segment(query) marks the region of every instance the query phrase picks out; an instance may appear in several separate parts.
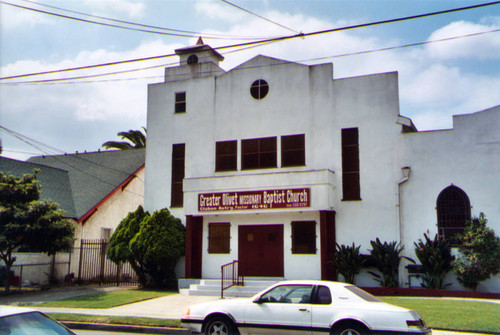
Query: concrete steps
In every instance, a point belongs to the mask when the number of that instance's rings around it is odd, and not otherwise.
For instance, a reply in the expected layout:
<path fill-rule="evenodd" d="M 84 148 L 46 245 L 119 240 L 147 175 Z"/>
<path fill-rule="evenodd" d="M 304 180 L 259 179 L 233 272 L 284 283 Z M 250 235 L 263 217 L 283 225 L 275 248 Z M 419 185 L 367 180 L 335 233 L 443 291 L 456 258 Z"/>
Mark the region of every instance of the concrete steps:
<path fill-rule="evenodd" d="M 193 296 L 220 296 L 221 292 L 221 283 L 220 279 L 179 279 L 179 289 L 182 294 Z M 284 280 L 284 278 L 260 278 L 250 277 L 244 279 L 244 286 L 234 286 L 224 291 L 224 297 L 250 297 L 279 281 Z"/>

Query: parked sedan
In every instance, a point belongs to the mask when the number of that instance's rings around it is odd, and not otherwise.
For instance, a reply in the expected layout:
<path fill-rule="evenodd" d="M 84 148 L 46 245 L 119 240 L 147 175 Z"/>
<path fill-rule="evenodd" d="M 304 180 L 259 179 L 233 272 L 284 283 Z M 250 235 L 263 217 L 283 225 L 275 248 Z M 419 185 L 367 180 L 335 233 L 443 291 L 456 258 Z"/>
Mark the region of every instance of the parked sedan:
<path fill-rule="evenodd" d="M 5 306 L 0 306 L 0 335 L 77 335 L 61 324 L 42 313 L 34 310 L 24 308 Z"/>
<path fill-rule="evenodd" d="M 182 320 L 182 325 L 195 333 L 230 335 L 235 334 L 320 334 L 343 335 L 389 334 L 431 334 L 431 330 L 426 327 L 424 322 L 417 312 L 388 304 L 355 286 L 350 284 L 326 281 L 284 281 L 276 284 L 249 299 L 228 299 L 191 306 Z"/>

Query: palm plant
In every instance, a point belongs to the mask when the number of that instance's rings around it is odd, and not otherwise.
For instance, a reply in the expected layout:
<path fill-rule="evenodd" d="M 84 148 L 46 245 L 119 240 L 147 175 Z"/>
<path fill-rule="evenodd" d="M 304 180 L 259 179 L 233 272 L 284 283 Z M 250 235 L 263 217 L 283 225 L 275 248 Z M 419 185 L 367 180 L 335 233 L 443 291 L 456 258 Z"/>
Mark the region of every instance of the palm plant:
<path fill-rule="evenodd" d="M 348 246 L 336 244 L 336 251 L 335 261 L 337 270 L 344 278 L 346 283 L 355 284 L 355 277 L 360 271 L 364 264 L 366 256 L 360 254 L 360 246 L 356 247 L 354 243 L 352 243 L 352 246 Z"/>
<path fill-rule="evenodd" d="M 422 276 L 422 282 L 421 286 L 425 288 L 437 289 L 441 289 L 452 284 L 444 284 L 444 279 L 446 275 L 453 267 L 453 262 L 455 258 L 451 253 L 451 248 L 446 240 L 440 238 L 436 235 L 433 241 L 424 233 L 425 243 L 420 239 L 414 243 L 415 247 L 415 253 L 421 264 Z"/>
<path fill-rule="evenodd" d="M 370 252 L 370 257 L 369 261 L 371 266 L 375 267 L 380 273 L 377 273 L 372 271 L 368 271 L 381 286 L 386 287 L 398 287 L 399 283 L 398 278 L 399 266 L 401 258 L 406 258 L 413 262 L 410 258 L 401 255 L 404 248 L 401 244 L 394 241 L 390 243 L 384 242 L 383 244 L 378 237 L 375 241 L 371 241 L 372 249 Z"/>
<path fill-rule="evenodd" d="M 147 133 L 146 128 L 143 127 L 144 133 L 140 130 L 130 130 L 126 132 L 119 132 L 117 135 L 121 137 L 123 140 L 127 140 L 130 142 L 124 141 L 110 141 L 106 142 L 101 146 L 107 149 L 115 149 L 124 150 L 146 148 L 146 135 Z"/>

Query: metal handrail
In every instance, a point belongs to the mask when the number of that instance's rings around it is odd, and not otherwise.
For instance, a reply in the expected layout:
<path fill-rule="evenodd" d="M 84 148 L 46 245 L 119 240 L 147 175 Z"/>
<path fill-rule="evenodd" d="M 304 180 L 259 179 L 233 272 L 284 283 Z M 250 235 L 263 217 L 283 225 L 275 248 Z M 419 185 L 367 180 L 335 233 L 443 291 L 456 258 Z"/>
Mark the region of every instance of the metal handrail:
<path fill-rule="evenodd" d="M 224 290 L 228 289 L 234 286 L 244 286 L 244 277 L 241 273 L 239 275 L 238 260 L 234 260 L 233 262 L 228 263 L 221 266 L 221 298 L 224 298 Z"/>

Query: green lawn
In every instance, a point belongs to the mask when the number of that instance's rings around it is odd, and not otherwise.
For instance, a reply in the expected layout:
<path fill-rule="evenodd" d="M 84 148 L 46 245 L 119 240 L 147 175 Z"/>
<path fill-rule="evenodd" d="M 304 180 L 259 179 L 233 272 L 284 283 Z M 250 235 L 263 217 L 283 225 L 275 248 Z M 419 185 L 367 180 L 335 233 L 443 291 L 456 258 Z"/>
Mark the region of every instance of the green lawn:
<path fill-rule="evenodd" d="M 122 290 L 104 293 L 100 293 L 54 301 L 44 303 L 37 306 L 44 307 L 78 308 L 100 308 L 105 309 L 132 303 L 160 297 L 172 294 L 177 292 L 153 290 L 134 289 L 130 290 Z"/>
<path fill-rule="evenodd" d="M 433 298 L 386 297 L 380 297 L 386 302 L 403 307 L 415 310 L 421 315 L 429 327 L 437 329 L 448 329 L 469 331 L 482 332 L 500 332 L 500 304 L 491 303 L 468 300 Z"/>
<path fill-rule="evenodd" d="M 56 320 L 63 322 L 88 323 L 103 324 L 125 325 L 144 326 L 157 327 L 180 328 L 181 324 L 180 320 L 162 319 L 153 318 L 133 317 L 123 317 L 107 316 L 89 315 L 67 314 L 53 313 L 49 313 L 47 314 Z"/>

